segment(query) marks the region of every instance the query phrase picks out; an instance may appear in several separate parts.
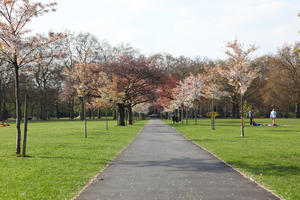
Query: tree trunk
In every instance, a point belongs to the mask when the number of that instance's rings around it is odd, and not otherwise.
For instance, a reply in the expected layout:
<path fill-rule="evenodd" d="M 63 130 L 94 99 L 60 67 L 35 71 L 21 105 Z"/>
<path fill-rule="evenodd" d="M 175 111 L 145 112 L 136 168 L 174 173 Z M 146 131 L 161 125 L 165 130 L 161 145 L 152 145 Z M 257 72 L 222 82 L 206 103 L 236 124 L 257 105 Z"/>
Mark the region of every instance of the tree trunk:
<path fill-rule="evenodd" d="M 295 104 L 296 114 L 296 118 L 300 118 L 300 102 L 296 102 Z"/>
<path fill-rule="evenodd" d="M 194 109 L 194 115 L 195 125 L 197 125 L 197 109 Z"/>
<path fill-rule="evenodd" d="M 70 104 L 70 119 L 74 119 L 74 97 L 72 97 Z"/>
<path fill-rule="evenodd" d="M 22 154 L 24 158 L 26 156 L 26 152 L 27 136 L 27 131 L 28 115 L 28 96 L 29 95 L 25 94 L 24 112 L 24 132 L 23 143 Z"/>
<path fill-rule="evenodd" d="M 56 111 L 56 118 L 59 119 L 59 106 L 57 101 L 56 103 L 56 107 L 55 105 Z"/>
<path fill-rule="evenodd" d="M 106 129 L 108 132 L 108 116 L 107 112 L 108 112 L 106 107 L 105 111 L 106 125 Z"/>
<path fill-rule="evenodd" d="M 86 115 L 85 100 L 84 96 L 82 97 L 83 107 L 83 113 L 85 128 L 84 126 L 85 134 L 85 138 L 87 138 L 87 124 Z"/>
<path fill-rule="evenodd" d="M 181 122 L 183 126 L 184 123 L 184 109 L 182 105 L 181 114 Z"/>
<path fill-rule="evenodd" d="M 117 118 L 117 111 L 115 107 L 113 110 L 113 120 L 116 120 Z"/>
<path fill-rule="evenodd" d="M 215 125 L 214 110 L 214 98 L 212 98 L 211 109 L 211 129 L 214 130 L 215 130 Z"/>
<path fill-rule="evenodd" d="M 123 103 L 119 103 L 117 104 L 118 108 L 118 116 L 119 114 L 118 119 L 118 125 L 121 126 L 125 126 L 125 107 Z"/>
<path fill-rule="evenodd" d="M 4 116 L 3 115 L 4 113 L 2 111 L 2 106 L 3 102 L 2 104 L 3 100 L 3 97 L 1 87 L 0 90 L 0 121 L 4 121 Z M 1 79 L 0 81 L 0 88 L 1 86 Z"/>
<path fill-rule="evenodd" d="M 243 103 L 243 97 L 241 94 L 241 103 L 240 101 L 241 105 L 241 137 L 244 137 L 244 116 L 243 118 L 244 114 L 244 111 L 243 106 L 244 108 Z"/>
<path fill-rule="evenodd" d="M 125 108 L 125 124 L 127 127 L 128 123 L 128 109 Z"/>
<path fill-rule="evenodd" d="M 84 119 L 84 114 L 85 110 L 84 112 L 85 108 L 84 102 L 82 97 L 80 98 L 81 104 L 81 109 L 80 120 L 84 120 L 85 118 Z"/>
<path fill-rule="evenodd" d="M 16 154 L 19 155 L 20 155 L 21 151 L 21 135 L 20 122 L 21 124 L 20 107 L 19 90 L 19 68 L 17 64 L 15 62 L 15 67 L 14 65 L 15 71 L 15 88 L 16 112 L 16 127 L 17 131 L 16 142 Z"/>
<path fill-rule="evenodd" d="M 88 114 L 90 121 L 92 117 L 91 109 L 88 109 Z"/>
<path fill-rule="evenodd" d="M 100 119 L 101 119 L 101 110 L 102 109 L 98 108 L 97 113 L 97 118 Z"/>
<path fill-rule="evenodd" d="M 131 104 L 128 104 L 127 109 L 128 109 L 129 121 L 129 125 L 133 125 L 133 117 L 132 108 Z"/>

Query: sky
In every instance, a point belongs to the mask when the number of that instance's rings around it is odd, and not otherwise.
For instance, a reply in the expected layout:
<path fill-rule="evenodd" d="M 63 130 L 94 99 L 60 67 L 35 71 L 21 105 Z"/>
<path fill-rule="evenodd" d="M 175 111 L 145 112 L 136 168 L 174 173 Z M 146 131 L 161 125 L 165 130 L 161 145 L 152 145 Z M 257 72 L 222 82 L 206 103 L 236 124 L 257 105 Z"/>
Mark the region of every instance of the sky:
<path fill-rule="evenodd" d="M 246 46 L 250 44 L 254 44 L 259 48 L 255 54 L 257 56 L 274 53 L 282 46 L 288 44 L 292 44 L 300 40 L 300 19 L 297 15 L 300 11 L 300 0 L 83 0 L 57 0 L 57 11 L 54 13 L 50 13 L 33 20 L 30 25 L 34 32 L 43 33 L 50 31 L 60 32 L 66 30 L 77 33 L 82 32 L 88 32 L 94 35 L 100 40 L 106 40 L 115 45 L 122 43 L 128 43 L 133 47 L 140 50 L 141 53 L 148 55 L 156 53 L 169 53 L 175 56 L 199 57 L 206 57 L 212 59 L 226 59 L 225 50 L 226 43 L 237 39 Z M 42 4 L 50 1 L 41 0 Z"/>

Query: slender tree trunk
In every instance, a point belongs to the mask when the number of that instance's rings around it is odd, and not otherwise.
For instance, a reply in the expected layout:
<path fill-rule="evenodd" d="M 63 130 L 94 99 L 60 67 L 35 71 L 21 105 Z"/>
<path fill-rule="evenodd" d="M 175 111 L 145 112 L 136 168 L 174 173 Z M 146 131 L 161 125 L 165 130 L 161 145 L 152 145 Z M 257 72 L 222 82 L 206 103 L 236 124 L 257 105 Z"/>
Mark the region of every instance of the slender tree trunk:
<path fill-rule="evenodd" d="M 40 100 L 40 120 L 43 120 L 43 112 L 44 114 L 43 109 L 43 100 L 41 95 Z"/>
<path fill-rule="evenodd" d="M 19 155 L 20 155 L 21 151 L 21 131 L 20 126 L 21 122 L 20 109 L 19 89 L 19 68 L 15 62 L 15 88 L 16 112 L 16 127 L 17 131 L 16 142 L 16 154 Z M 15 59 L 16 61 L 16 58 Z"/>
<path fill-rule="evenodd" d="M 47 94 L 47 90 L 45 87 L 44 92 L 44 120 L 47 120 L 48 118 L 48 105 Z"/>
<path fill-rule="evenodd" d="M 88 109 L 88 114 L 90 121 L 92 117 L 91 109 Z"/>
<path fill-rule="evenodd" d="M 2 106 L 3 102 L 2 104 L 3 100 L 3 97 L 1 87 L 0 90 L 0 121 L 4 121 L 4 112 L 2 112 Z M 0 81 L 0 88 L 1 86 L 1 79 Z"/>
<path fill-rule="evenodd" d="M 181 110 L 181 114 L 180 119 L 182 124 L 184 124 L 184 109 L 182 104 Z"/>
<path fill-rule="evenodd" d="M 194 111 L 194 115 L 195 125 L 197 125 L 197 109 L 195 107 Z"/>
<path fill-rule="evenodd" d="M 127 127 L 128 124 L 128 109 L 124 108 L 125 110 L 125 123 Z"/>
<path fill-rule="evenodd" d="M 56 107 L 55 105 L 56 111 L 56 118 L 59 119 L 59 105 L 57 101 L 56 103 Z"/>
<path fill-rule="evenodd" d="M 125 126 L 125 107 L 123 103 L 119 103 L 117 104 L 118 108 L 118 116 L 119 114 L 118 119 L 118 125 L 121 126 Z"/>
<path fill-rule="evenodd" d="M 84 114 L 85 110 L 85 106 L 84 103 L 83 98 L 80 98 L 81 102 L 81 111 L 80 118 L 81 120 L 85 120 Z"/>
<path fill-rule="evenodd" d="M 92 113 L 93 121 L 95 118 L 95 109 L 93 109 Z"/>
<path fill-rule="evenodd" d="M 116 120 L 117 118 L 117 111 L 115 107 L 113 110 L 113 120 Z"/>
<path fill-rule="evenodd" d="M 24 134 L 23 141 L 22 154 L 24 158 L 26 156 L 26 152 L 27 138 L 27 131 L 28 115 L 28 96 L 29 95 L 25 94 L 24 112 Z"/>
<path fill-rule="evenodd" d="M 241 103 L 240 101 L 241 105 L 241 137 L 244 137 L 244 121 L 243 114 L 244 116 L 244 111 L 243 106 L 244 108 L 243 103 L 243 95 L 241 95 L 240 99 L 241 97 Z"/>
<path fill-rule="evenodd" d="M 107 107 L 105 111 L 106 123 L 106 129 L 108 132 L 108 120 L 107 109 Z"/>
<path fill-rule="evenodd" d="M 127 108 L 128 108 L 129 121 L 129 125 L 132 125 L 133 123 L 133 117 L 132 108 L 131 104 L 128 104 Z"/>
<path fill-rule="evenodd" d="M 214 110 L 214 98 L 212 98 L 211 107 L 211 129 L 214 130 L 215 130 L 215 125 Z"/>
<path fill-rule="evenodd" d="M 83 105 L 83 113 L 85 128 L 84 126 L 85 134 L 85 138 L 87 138 L 87 126 L 86 113 L 85 102 L 85 98 L 84 95 L 82 99 Z"/>
<path fill-rule="evenodd" d="M 74 97 L 72 97 L 71 100 L 70 105 L 69 103 L 70 107 L 70 119 L 74 119 Z"/>
<path fill-rule="evenodd" d="M 188 119 L 189 115 L 188 117 L 189 113 L 189 108 L 187 109 L 185 115 L 186 113 L 186 124 L 188 124 Z"/>
<path fill-rule="evenodd" d="M 296 118 L 300 118 L 300 102 L 296 102 L 295 105 L 296 114 Z"/>
<path fill-rule="evenodd" d="M 101 119 L 101 109 L 99 107 L 97 110 L 97 118 L 100 119 Z"/>

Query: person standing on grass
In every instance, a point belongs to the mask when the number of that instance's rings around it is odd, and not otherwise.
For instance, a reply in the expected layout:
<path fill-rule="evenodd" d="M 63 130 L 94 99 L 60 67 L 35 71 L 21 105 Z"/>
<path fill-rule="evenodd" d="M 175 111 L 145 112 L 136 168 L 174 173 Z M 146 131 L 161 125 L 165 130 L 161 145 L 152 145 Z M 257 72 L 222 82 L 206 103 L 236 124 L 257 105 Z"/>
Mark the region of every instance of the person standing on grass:
<path fill-rule="evenodd" d="M 272 126 L 276 125 L 275 124 L 275 121 L 277 113 L 274 108 L 273 108 L 270 114 L 270 118 L 272 119 Z"/>
<path fill-rule="evenodd" d="M 253 118 L 254 118 L 252 110 L 249 111 L 250 127 L 251 126 L 253 126 Z"/>

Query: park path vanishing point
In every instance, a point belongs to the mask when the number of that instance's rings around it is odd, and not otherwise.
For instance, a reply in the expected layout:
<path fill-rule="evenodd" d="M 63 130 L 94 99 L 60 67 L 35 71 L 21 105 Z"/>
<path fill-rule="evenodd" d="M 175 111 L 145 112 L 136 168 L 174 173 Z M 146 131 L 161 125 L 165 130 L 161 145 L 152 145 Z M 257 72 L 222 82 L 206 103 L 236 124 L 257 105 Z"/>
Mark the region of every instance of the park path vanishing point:
<path fill-rule="evenodd" d="M 159 120 L 150 120 L 133 142 L 95 179 L 93 183 L 82 192 L 77 199 L 80 200 L 167 200 L 211 200 L 209 199 L 220 200 L 226 199 L 235 200 L 256 200 L 279 199 L 256 184 L 247 179 L 231 168 L 181 135 L 168 125 Z"/>

